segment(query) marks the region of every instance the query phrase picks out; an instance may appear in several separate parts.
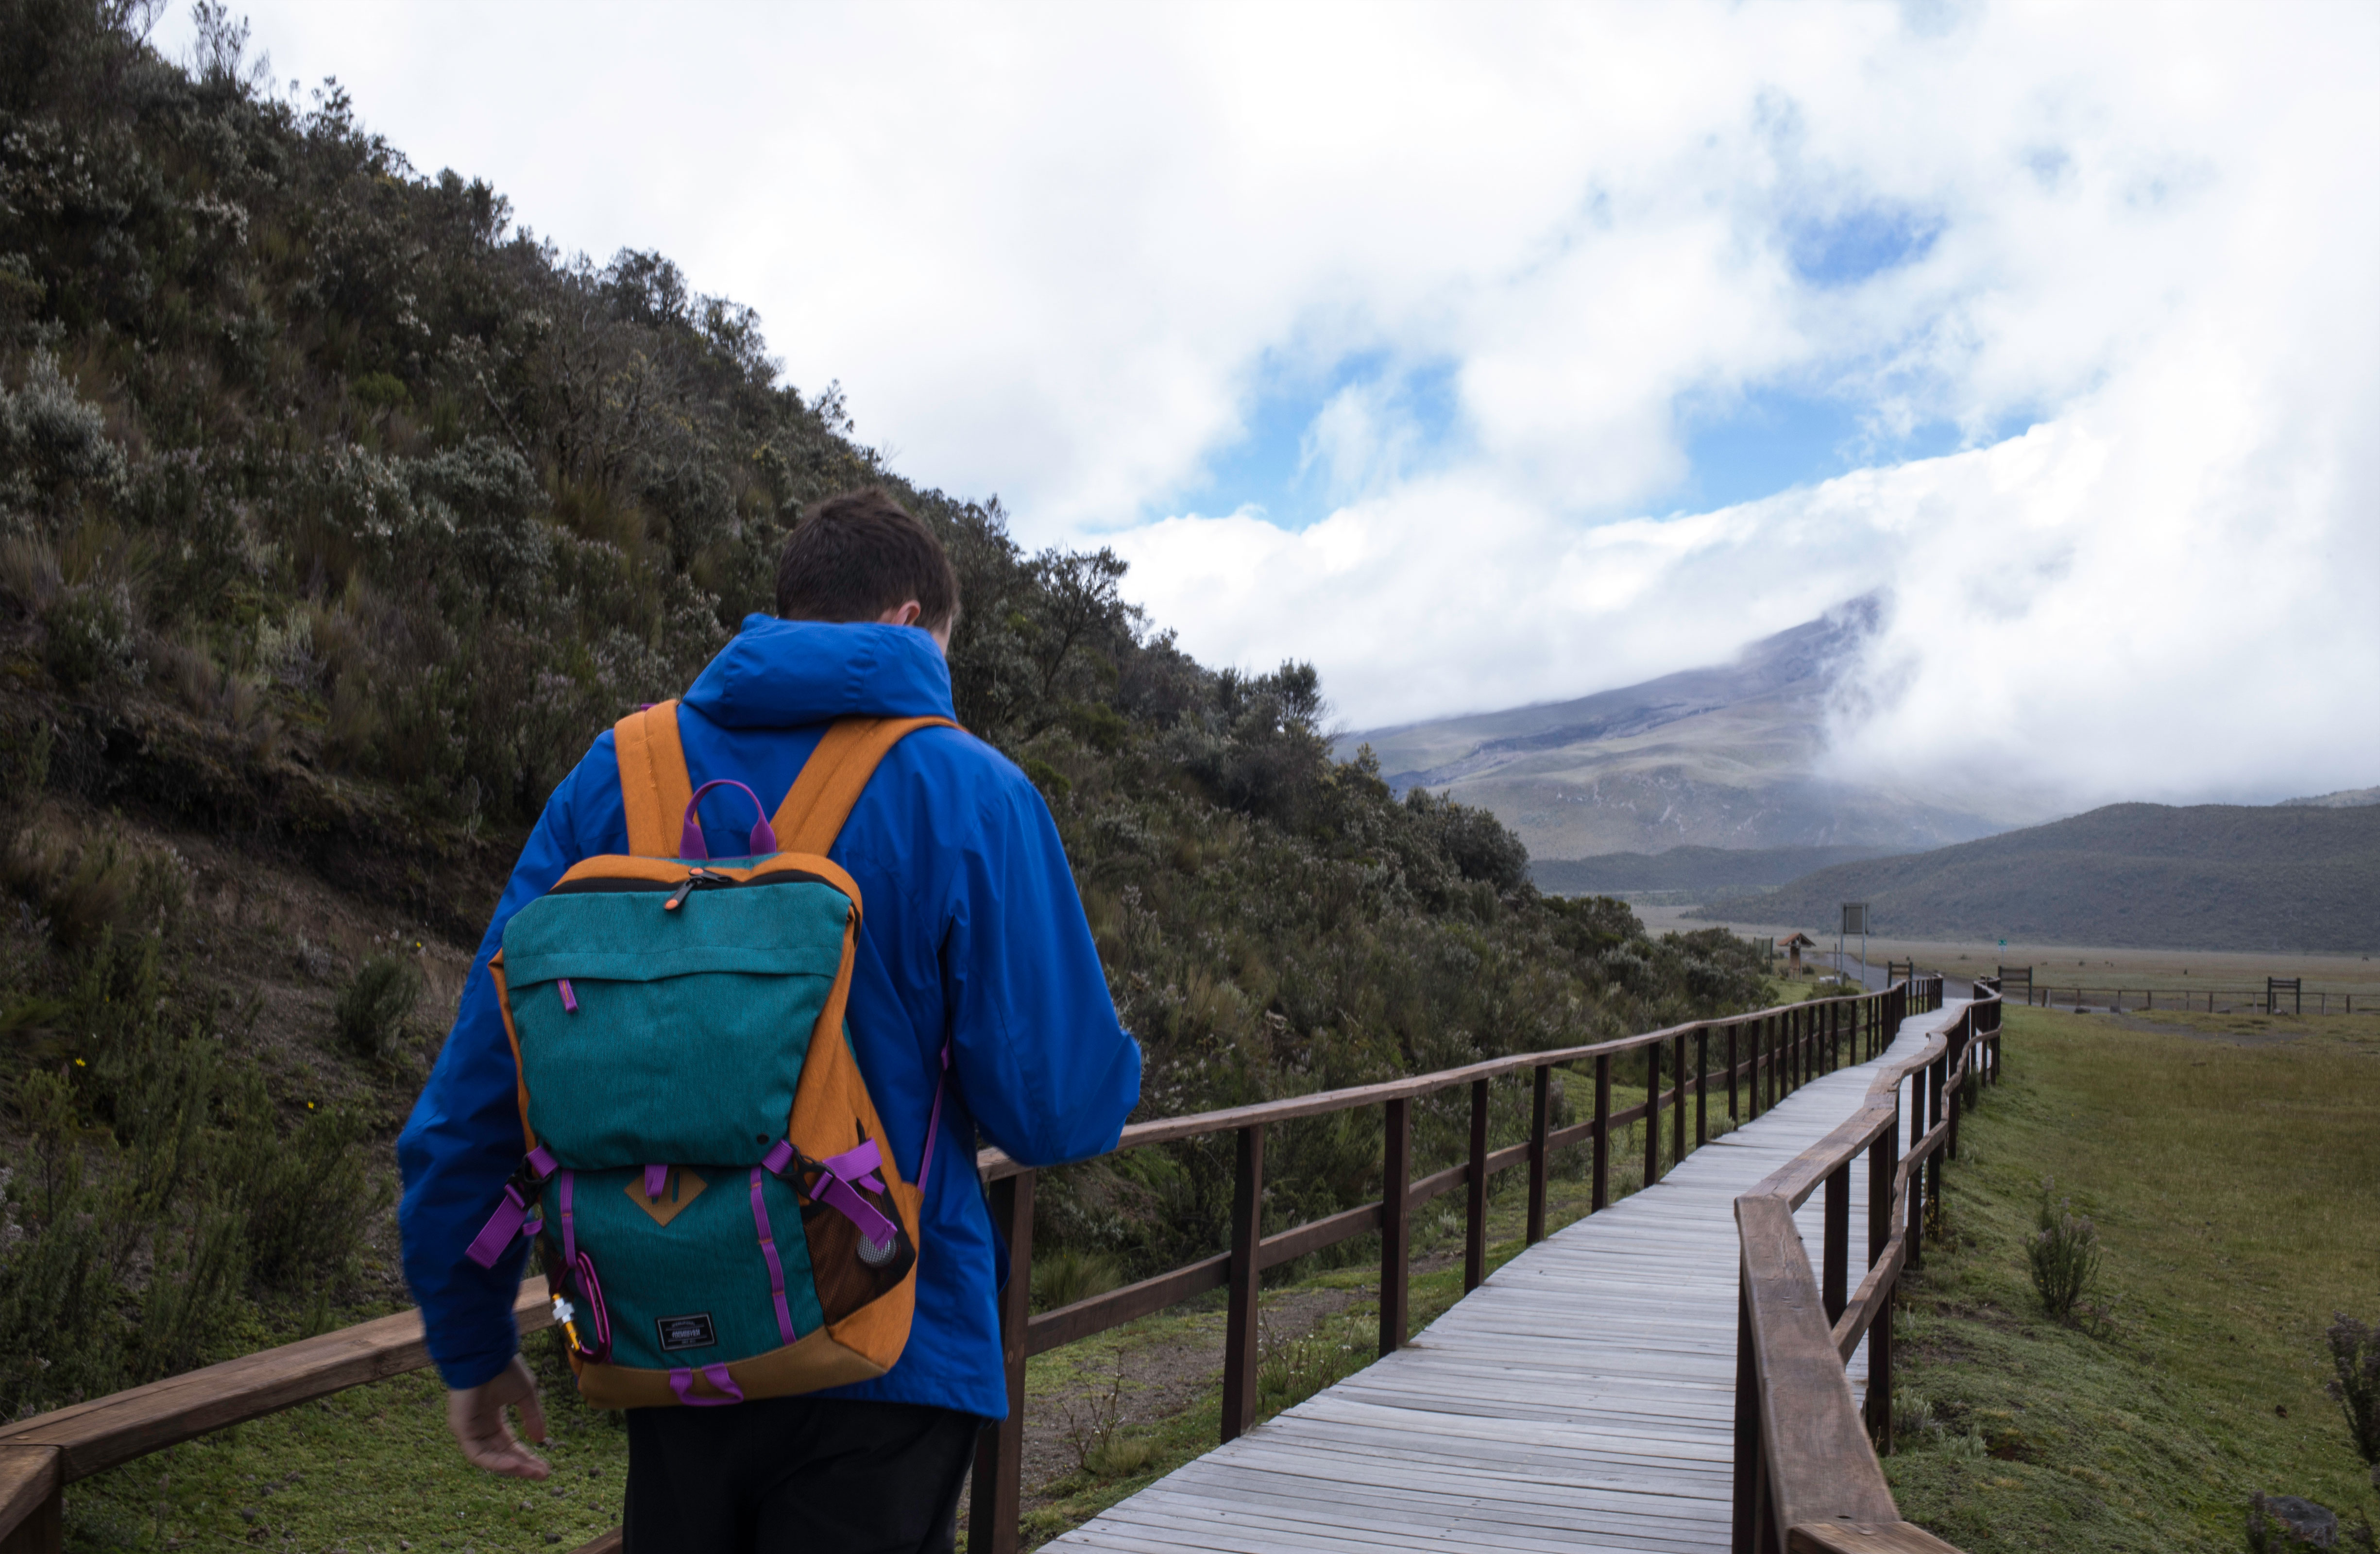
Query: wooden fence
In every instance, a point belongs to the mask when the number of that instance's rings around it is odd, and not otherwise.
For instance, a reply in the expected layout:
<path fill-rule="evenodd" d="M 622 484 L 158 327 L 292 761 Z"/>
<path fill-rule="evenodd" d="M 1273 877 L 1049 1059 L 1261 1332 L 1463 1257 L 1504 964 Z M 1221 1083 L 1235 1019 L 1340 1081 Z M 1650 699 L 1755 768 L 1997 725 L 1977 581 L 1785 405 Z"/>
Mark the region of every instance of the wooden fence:
<path fill-rule="evenodd" d="M 2301 989 L 2297 978 L 2272 978 L 2265 988 L 2123 989 L 2044 982 L 2021 988 L 2010 995 L 2028 1004 L 2047 1008 L 2103 1009 L 2115 1012 L 2193 1011 L 2203 1013 L 2329 1014 L 2329 1000 L 2339 998 L 2343 1015 L 2354 1014 L 2354 992 Z M 2380 1007 L 2380 1000 L 2366 992 L 2366 1013 Z"/>
<path fill-rule="evenodd" d="M 1588 1147 L 1592 1212 L 1609 1203 L 1610 1146 L 1618 1130 L 1642 1122 L 1645 1184 L 1662 1175 L 1666 1130 L 1672 1161 L 1707 1138 L 1711 1106 L 1723 1096 L 1727 1117 L 1755 1117 L 1816 1074 L 1880 1054 L 1907 1015 L 1937 1006 L 1940 978 L 1919 978 L 1876 991 L 1797 1003 L 1555 1051 L 1523 1054 L 1406 1078 L 1127 1126 L 1118 1151 L 1231 1133 L 1236 1171 L 1226 1251 L 1055 1311 L 1029 1314 L 1035 1172 L 990 1149 L 978 1161 L 1011 1261 L 1000 1307 L 1010 1415 L 983 1432 L 977 1451 L 969 1519 L 974 1554 L 1013 1554 L 1018 1546 L 1026 1359 L 1220 1288 L 1228 1288 L 1221 1439 L 1232 1439 L 1253 1424 L 1257 1405 L 1257 1295 L 1262 1271 L 1357 1236 L 1380 1235 L 1379 1353 L 1406 1342 L 1412 1211 L 1447 1193 L 1465 1190 L 1464 1291 L 1485 1279 L 1488 1183 L 1500 1172 L 1526 1168 L 1525 1238 L 1543 1239 L 1550 1161 L 1559 1149 Z M 427 1365 L 419 1315 L 411 1310 L 0 1427 L 0 1554 L 54 1554 L 62 1548 L 62 1493 L 66 1484 L 207 1432 Z M 1262 1230 L 1266 1130 L 1275 1124 L 1375 1106 L 1383 1109 L 1382 1197 L 1269 1235 Z M 1417 1100 L 1468 1086 L 1468 1156 L 1451 1167 L 1414 1180 L 1413 1112 Z M 1502 1078 L 1526 1082 L 1531 1102 L 1525 1138 L 1490 1148 L 1490 1084 Z M 1552 1071 L 1585 1064 L 1593 1081 L 1593 1115 L 1563 1126 L 1553 1125 Z M 515 1309 L 523 1334 L 551 1325 L 547 1296 L 526 1284 Z M 1647 1099 L 1615 1111 L 1610 1100 L 1616 1063 L 1642 1073 Z M 578 1553 L 616 1549 L 616 1530 Z"/>
<path fill-rule="evenodd" d="M 1938 1205 L 1946 1160 L 1956 1159 L 1960 1114 L 1969 1082 L 1997 1084 L 2000 1074 L 2000 997 L 1997 978 L 1981 978 L 1971 1002 L 1920 1052 L 1880 1072 L 1859 1112 L 1735 1202 L 1742 1251 L 1732 1547 L 1736 1554 L 1959 1554 L 1954 1548 L 1900 1518 L 1876 1453 L 1892 1450 L 1892 1299 L 1904 1269 L 1920 1266 L 1929 1210 Z M 1866 1270 L 1854 1290 L 1850 1287 L 1850 1174 L 1864 1155 L 1869 1171 Z M 1816 1275 L 1794 1222 L 1795 1210 L 1824 1187 L 1824 1240 Z M 1864 1416 L 1843 1369 L 1864 1338 L 1869 1345 Z M 1938 994 L 1939 977 L 1921 977 L 1912 1002 L 1922 1008 Z M 1911 1081 L 1907 1151 L 1901 1151 L 1901 1083 Z"/>

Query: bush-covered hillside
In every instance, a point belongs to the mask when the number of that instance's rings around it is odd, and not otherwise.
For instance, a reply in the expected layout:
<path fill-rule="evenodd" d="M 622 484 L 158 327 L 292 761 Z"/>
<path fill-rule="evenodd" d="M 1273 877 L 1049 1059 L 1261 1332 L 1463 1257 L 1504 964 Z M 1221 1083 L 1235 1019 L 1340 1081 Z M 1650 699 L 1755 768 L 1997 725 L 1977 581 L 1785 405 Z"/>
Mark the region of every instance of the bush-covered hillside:
<path fill-rule="evenodd" d="M 2007 939 L 2037 944 L 2361 953 L 2380 950 L 2380 807 L 2270 807 L 2121 804 L 2039 826 L 1923 853 L 1839 865 L 1796 878 L 1774 892 L 1717 900 L 1696 916 L 1743 921 L 1815 924 L 1834 921 L 1839 902 L 1866 900 L 1877 931 L 1900 938 Z"/>
<path fill-rule="evenodd" d="M 384 1257 L 388 1148 L 507 865 L 552 785 L 615 716 L 678 690 L 768 594 L 772 557 L 807 502 L 880 480 L 940 528 L 960 568 L 966 611 L 951 651 L 962 719 L 1031 772 L 1059 818 L 1123 1014 L 1148 1049 L 1148 1111 L 1176 1112 L 1623 1032 L 1750 1001 L 1758 965 L 1721 930 L 1652 942 L 1623 907 L 1537 896 L 1520 844 L 1488 814 L 1420 795 L 1397 802 L 1370 761 L 1328 759 L 1322 688 L 1305 665 L 1254 674 L 1198 665 L 1123 601 L 1113 555 L 1021 550 L 998 506 L 913 486 L 857 440 L 838 395 L 783 386 L 750 310 L 698 293 L 659 254 L 626 251 L 600 265 L 536 239 L 486 184 L 415 169 L 329 84 L 305 108 L 266 91 L 239 26 L 203 6 L 198 59 L 172 63 L 146 44 L 143 0 L 0 0 L 0 1417 L 165 1372 L 400 1296 Z M 1048 1187 L 1041 1240 L 1134 1267 L 1219 1244 L 1221 1164 L 1193 1147 L 1072 1172 Z M 1378 1170 L 1363 1120 L 1287 1135 L 1274 1147 L 1277 1218 L 1354 1201 Z M 1425 1147 L 1452 1148 L 1453 1122 L 1426 1118 Z"/>

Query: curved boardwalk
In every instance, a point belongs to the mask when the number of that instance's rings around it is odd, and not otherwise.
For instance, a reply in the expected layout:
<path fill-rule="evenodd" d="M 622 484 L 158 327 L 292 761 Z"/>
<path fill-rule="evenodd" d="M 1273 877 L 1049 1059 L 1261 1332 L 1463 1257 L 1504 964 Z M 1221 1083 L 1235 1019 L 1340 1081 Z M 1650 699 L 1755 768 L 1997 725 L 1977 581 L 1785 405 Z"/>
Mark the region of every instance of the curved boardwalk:
<path fill-rule="evenodd" d="M 1129 1498 L 1050 1547 L 1164 1554 L 1191 1549 L 1279 1554 L 1427 1549 L 1482 1554 L 1563 1550 L 1720 1551 L 1730 1545 L 1739 1254 L 1731 1202 L 1856 1111 L 1873 1078 L 1871 1062 L 1815 1078 L 1767 1114 L 1692 1153 L 1659 1184 L 1574 1223 L 1512 1260 L 1407 1346 Z M 1886 1058 L 1905 1057 L 1960 1012 L 1955 1005 L 1905 1021 Z M 1821 1242 L 1821 1195 L 1814 1195 L 1799 1220 L 1814 1257 Z M 1852 1225 L 1864 1225 L 1866 1172 L 1852 1172 Z M 1864 1349 L 1852 1365 L 1855 1390 L 1864 1377 Z"/>

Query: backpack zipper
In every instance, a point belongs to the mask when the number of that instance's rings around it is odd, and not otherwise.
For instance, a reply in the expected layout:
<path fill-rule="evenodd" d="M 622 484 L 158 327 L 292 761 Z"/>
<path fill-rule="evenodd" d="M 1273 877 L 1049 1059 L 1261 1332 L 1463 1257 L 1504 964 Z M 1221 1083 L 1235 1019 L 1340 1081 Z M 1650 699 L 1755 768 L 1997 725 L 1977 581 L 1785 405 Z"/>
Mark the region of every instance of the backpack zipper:
<path fill-rule="evenodd" d="M 665 910 L 674 911 L 680 907 L 693 891 L 699 886 L 706 885 L 736 883 L 730 877 L 704 868 L 697 868 L 690 873 L 663 904 Z"/>

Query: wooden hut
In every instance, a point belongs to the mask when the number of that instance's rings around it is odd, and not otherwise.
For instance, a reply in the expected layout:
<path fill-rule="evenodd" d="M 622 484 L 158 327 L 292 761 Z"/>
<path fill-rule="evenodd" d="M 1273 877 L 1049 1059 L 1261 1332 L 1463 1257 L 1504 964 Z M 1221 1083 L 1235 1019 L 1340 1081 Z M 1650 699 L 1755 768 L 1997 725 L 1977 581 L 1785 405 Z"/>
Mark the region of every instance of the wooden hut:
<path fill-rule="evenodd" d="M 1796 931 L 1789 936 L 1781 937 L 1776 941 L 1778 947 L 1784 952 L 1789 963 L 1788 975 L 1798 976 L 1803 973 L 1803 951 L 1815 946 L 1815 941 L 1803 932 Z"/>

